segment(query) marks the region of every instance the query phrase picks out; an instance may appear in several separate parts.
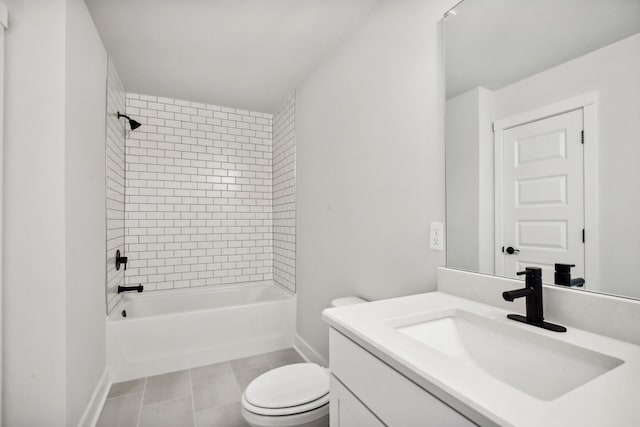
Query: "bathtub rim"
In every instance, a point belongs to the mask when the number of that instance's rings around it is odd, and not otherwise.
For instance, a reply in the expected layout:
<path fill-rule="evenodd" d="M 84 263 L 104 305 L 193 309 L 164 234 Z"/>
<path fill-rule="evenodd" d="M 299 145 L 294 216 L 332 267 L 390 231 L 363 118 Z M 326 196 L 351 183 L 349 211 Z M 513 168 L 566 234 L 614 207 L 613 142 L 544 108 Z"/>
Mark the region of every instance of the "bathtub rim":
<path fill-rule="evenodd" d="M 156 319 L 166 317 L 186 315 L 199 312 L 203 312 L 215 310 L 223 310 L 262 304 L 267 304 L 276 303 L 292 299 L 296 299 L 296 294 L 273 280 L 265 280 L 261 281 L 242 282 L 222 285 L 210 285 L 149 291 L 147 294 L 141 293 L 128 293 L 122 296 L 111 312 L 106 315 L 106 322 L 115 324 L 123 322 L 140 321 L 147 319 Z M 124 318 L 120 315 L 124 305 L 133 299 L 146 299 L 162 297 L 173 295 L 199 294 L 219 292 L 243 288 L 252 288 L 255 287 L 274 287 L 283 293 L 283 298 L 278 299 L 239 304 L 214 308 L 207 308 L 190 310 L 139 317 Z"/>

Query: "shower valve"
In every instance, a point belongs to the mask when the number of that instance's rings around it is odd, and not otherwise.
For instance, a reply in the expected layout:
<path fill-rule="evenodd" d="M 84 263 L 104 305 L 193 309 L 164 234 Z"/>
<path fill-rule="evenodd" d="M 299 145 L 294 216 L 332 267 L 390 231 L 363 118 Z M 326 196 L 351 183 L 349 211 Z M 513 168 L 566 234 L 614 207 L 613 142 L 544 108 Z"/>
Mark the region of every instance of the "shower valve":
<path fill-rule="evenodd" d="M 116 263 L 116 270 L 120 269 L 121 264 L 124 264 L 124 269 L 126 272 L 128 260 L 128 257 L 122 257 L 119 248 L 116 252 L 115 265 Z"/>

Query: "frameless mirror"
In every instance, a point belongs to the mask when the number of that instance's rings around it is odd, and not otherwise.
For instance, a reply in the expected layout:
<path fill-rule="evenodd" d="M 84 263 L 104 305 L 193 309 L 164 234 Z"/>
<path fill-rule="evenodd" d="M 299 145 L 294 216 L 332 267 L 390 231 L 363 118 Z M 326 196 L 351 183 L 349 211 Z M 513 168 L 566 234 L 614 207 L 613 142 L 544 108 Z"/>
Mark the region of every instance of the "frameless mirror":
<path fill-rule="evenodd" d="M 445 15 L 446 107 L 447 259 L 448 267 L 515 278 L 515 273 L 530 265 L 543 268 L 543 282 L 640 299 L 640 280 L 634 268 L 640 259 L 640 0 L 464 0 Z"/>

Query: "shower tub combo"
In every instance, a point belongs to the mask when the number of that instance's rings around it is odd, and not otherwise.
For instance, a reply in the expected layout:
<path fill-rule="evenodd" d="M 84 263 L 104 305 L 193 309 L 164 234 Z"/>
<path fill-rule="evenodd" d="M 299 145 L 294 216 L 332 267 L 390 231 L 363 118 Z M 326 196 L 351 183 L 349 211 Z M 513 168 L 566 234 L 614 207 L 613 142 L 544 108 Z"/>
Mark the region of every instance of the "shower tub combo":
<path fill-rule="evenodd" d="M 270 281 L 207 287 L 125 294 L 109 315 L 107 321 L 107 360 L 112 381 L 117 382 L 205 365 L 277 350 L 293 346 L 295 331 L 296 296 Z"/>

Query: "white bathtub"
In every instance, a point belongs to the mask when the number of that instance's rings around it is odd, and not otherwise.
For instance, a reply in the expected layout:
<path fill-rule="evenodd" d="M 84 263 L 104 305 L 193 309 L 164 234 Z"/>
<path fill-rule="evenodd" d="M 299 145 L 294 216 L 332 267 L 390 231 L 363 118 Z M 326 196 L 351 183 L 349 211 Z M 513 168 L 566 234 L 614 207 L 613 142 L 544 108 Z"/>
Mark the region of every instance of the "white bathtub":
<path fill-rule="evenodd" d="M 296 297 L 271 281 L 242 284 L 125 294 L 107 318 L 107 361 L 112 381 L 117 382 L 199 366 L 281 349 L 293 346 L 295 330 Z M 121 314 L 126 310 L 126 318 Z"/>

